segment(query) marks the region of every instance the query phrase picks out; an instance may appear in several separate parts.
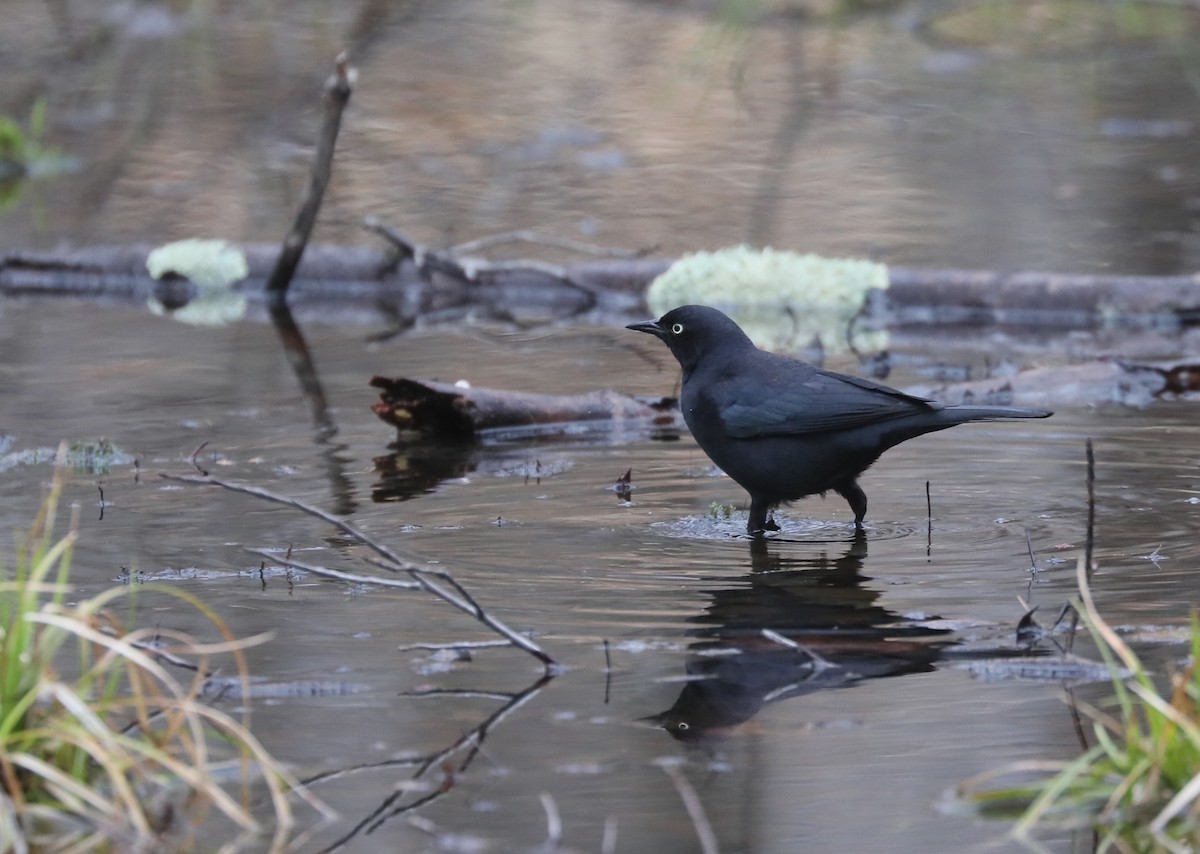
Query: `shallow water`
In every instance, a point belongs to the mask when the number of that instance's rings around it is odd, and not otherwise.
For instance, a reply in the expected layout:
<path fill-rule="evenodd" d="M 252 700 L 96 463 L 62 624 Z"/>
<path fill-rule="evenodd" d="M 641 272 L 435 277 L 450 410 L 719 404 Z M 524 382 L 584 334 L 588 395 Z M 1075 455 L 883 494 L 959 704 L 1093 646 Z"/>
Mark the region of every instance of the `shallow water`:
<path fill-rule="evenodd" d="M 584 439 L 393 450 L 394 433 L 371 414 L 371 375 L 422 377 L 541 392 L 671 393 L 678 371 L 663 348 L 618 326 L 516 330 L 470 325 L 422 328 L 380 344 L 365 341 L 390 321 L 308 313 L 305 328 L 328 406 L 313 406 L 269 326 L 192 329 L 133 306 L 7 300 L 0 304 L 0 529 L 26 527 L 51 474 L 44 460 L 59 442 L 108 440 L 137 459 L 101 473 L 74 471 L 65 490 L 82 532 L 73 577 L 82 596 L 115 583 L 161 581 L 201 596 L 239 635 L 273 634 L 250 652 L 254 732 L 302 777 L 392 760 L 392 764 L 324 778 L 312 788 L 342 814 L 302 847 L 314 851 L 350 835 L 347 851 L 532 850 L 546 838 L 545 793 L 561 815 L 564 847 L 625 852 L 695 851 L 695 829 L 662 762 L 682 762 L 723 851 L 1015 851 L 1006 826 L 945 809 L 944 794 L 967 777 L 1019 760 L 1075 757 L 1078 747 L 1057 683 L 975 678 L 965 664 L 1011 652 L 1024 599 L 1046 628 L 1073 593 L 1086 520 L 1085 439 L 1096 441 L 1096 600 L 1108 620 L 1150 637 L 1138 650 L 1162 666 L 1186 652 L 1167 640 L 1195 606 L 1200 446 L 1194 402 L 1156 401 L 1144 410 L 1076 406 L 1038 423 L 969 425 L 893 449 L 862 480 L 872 505 L 865 544 L 854 540 L 843 502 L 810 497 L 783 512 L 783 530 L 757 554 L 739 533 L 746 498 L 690 441 Z M 76 171 L 33 178 L 0 198 L 0 250 L 206 237 L 276 242 L 291 223 L 318 123 L 317 92 L 335 54 L 346 47 L 360 71 L 315 240 L 363 243 L 362 217 L 373 214 L 435 246 L 521 228 L 671 256 L 744 242 L 919 266 L 1174 274 L 1200 266 L 1192 52 L 1197 21 L 1165 4 L 963 4 L 900 3 L 867 15 L 779 14 L 732 26 L 703 4 L 566 0 L 209 4 L 48 3 L 8 0 L 0 40 L 0 112 L 25 122 L 37 97 L 46 97 L 46 145 L 74 160 Z M 404 646 L 491 638 L 479 625 L 418 593 L 359 589 L 266 566 L 249 546 L 365 573 L 364 550 L 316 519 L 243 496 L 164 482 L 157 472 L 191 473 L 195 462 L 219 476 L 261 486 L 338 513 L 415 561 L 437 561 L 505 623 L 532 635 L 566 670 L 544 686 L 534 659 L 511 650 L 477 649 L 469 661 Z M 926 382 L 937 365 L 1060 364 L 1107 353 L 1161 360 L 1196 351 L 1196 339 L 1155 330 L 892 330 L 893 385 Z M 482 690 L 519 692 L 466 769 L 461 751 L 414 782 L 404 758 L 445 749 L 503 707 Z M 138 623 L 213 634 L 195 615 L 140 586 Z M 422 827 L 397 814 L 368 834 L 354 829 L 402 784 Z M 1088 837 L 1050 836 L 1051 851 L 1090 850 Z M 629 468 L 635 488 L 627 503 L 610 487 Z M 765 626 L 802 645 L 800 651 L 759 635 Z M 414 697 L 424 689 L 465 690 L 467 695 Z"/>
<path fill-rule="evenodd" d="M 273 640 L 249 652 L 253 675 L 268 686 L 253 703 L 255 732 L 302 776 L 439 750 L 484 720 L 503 701 L 479 696 L 412 697 L 425 688 L 520 692 L 537 681 L 541 666 L 514 650 L 483 649 L 464 662 L 397 646 L 491 639 L 476 623 L 417 593 L 358 589 L 308 576 L 263 574 L 247 547 L 292 549 L 296 559 L 364 572 L 363 551 L 317 520 L 242 496 L 164 482 L 156 472 L 190 473 L 189 454 L 217 476 L 261 486 L 336 511 L 415 561 L 437 561 L 504 622 L 532 636 L 567 669 L 494 727 L 474 762 L 419 814 L 444 831 L 476 836 L 498 851 L 538 845 L 547 831 L 539 795 L 552 793 L 570 846 L 599 851 L 607 819 L 622 851 L 690 850 L 695 832 L 660 761 L 681 761 L 724 850 L 1003 851 L 1006 825 L 938 811 L 945 792 L 967 777 L 1013 761 L 1074 755 L 1072 726 L 1056 683 L 976 680 L 962 667 L 964 659 L 1012 652 L 1022 596 L 1047 626 L 1072 592 L 1085 521 L 1084 440 L 1094 437 L 1097 462 L 1097 602 L 1112 623 L 1141 627 L 1183 624 L 1195 602 L 1196 427 L 1190 405 L 1159 403 L 1142 412 L 1108 408 L 1061 411 L 1044 423 L 960 427 L 895 448 L 863 479 L 873 506 L 865 542 L 854 542 L 849 512 L 837 499 L 800 501 L 783 513 L 784 529 L 757 555 L 737 532 L 745 498 L 730 480 L 715 476 L 691 440 L 563 441 L 478 446 L 466 453 L 468 470 L 400 502 L 375 470 L 395 435 L 370 413 L 372 373 L 469 380 L 477 385 L 580 392 L 604 385 L 635 393 L 667 393 L 676 379 L 667 359 L 617 328 L 560 329 L 532 336 L 476 327 L 426 331 L 383 345 L 364 345 L 362 331 L 312 325 L 306 330 L 338 434 L 325 440 L 269 326 L 200 331 L 118 307 L 8 303 L 0 317 L 0 340 L 11 354 L 0 384 L 9 452 L 103 436 L 139 460 L 99 475 L 75 472 L 65 496 L 79 510 L 81 537 L 73 579 L 83 594 L 126 578 L 163 578 L 203 598 L 241 636 L 271 631 Z M 313 788 L 343 814 L 310 845 L 333 843 L 414 771 L 391 766 L 327 779 Z M 0 480 L 4 528 L 25 525 L 51 472 L 45 463 L 9 467 Z M 398 816 L 348 846 L 354 851 L 433 848 L 425 833 Z M 195 618 L 144 588 L 138 620 L 186 630 L 202 628 Z M 834 667 L 814 674 L 809 657 L 757 636 L 764 625 L 794 639 Z M 73 365 L 51 356 L 71 341 L 104 341 Z M 633 501 L 623 502 L 610 487 L 632 468 Z M 436 768 L 410 794 L 418 798 L 444 782 Z M 1183 648 L 1157 644 L 1148 651 L 1160 661 L 1185 654 Z M 712 503 L 735 505 L 733 520 L 712 519 Z M 925 480 L 930 481 L 932 528 L 926 528 Z M 640 719 L 657 715 L 683 739 Z M 1027 532 L 1039 570 L 1031 580 Z"/>

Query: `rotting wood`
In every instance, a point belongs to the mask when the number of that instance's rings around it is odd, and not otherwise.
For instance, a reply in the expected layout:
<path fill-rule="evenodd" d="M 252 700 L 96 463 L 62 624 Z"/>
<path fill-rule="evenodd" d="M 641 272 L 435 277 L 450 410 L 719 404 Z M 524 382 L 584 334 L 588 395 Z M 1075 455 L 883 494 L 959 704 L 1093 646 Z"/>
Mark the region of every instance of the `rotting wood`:
<path fill-rule="evenodd" d="M 568 433 L 585 422 L 600 422 L 613 431 L 662 432 L 680 432 L 684 427 L 674 398 L 642 399 L 607 390 L 578 395 L 553 395 L 468 387 L 438 382 L 376 376 L 369 383 L 380 390 L 380 401 L 372 405 L 372 410 L 380 419 L 402 431 L 443 439 L 469 439 L 490 432 L 518 429 L 531 434 Z"/>

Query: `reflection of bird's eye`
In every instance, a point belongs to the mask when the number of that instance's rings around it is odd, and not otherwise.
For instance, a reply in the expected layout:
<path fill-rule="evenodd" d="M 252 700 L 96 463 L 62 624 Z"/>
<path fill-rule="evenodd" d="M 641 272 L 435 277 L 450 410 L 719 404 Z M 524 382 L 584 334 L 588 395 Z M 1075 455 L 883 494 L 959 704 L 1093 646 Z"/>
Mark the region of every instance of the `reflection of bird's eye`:
<path fill-rule="evenodd" d="M 684 721 L 681 721 L 676 724 L 678 730 L 682 731 L 686 731 L 690 728 L 688 723 Z"/>
<path fill-rule="evenodd" d="M 673 334 L 678 335 L 683 332 L 683 325 L 679 323 L 674 323 L 671 329 Z"/>

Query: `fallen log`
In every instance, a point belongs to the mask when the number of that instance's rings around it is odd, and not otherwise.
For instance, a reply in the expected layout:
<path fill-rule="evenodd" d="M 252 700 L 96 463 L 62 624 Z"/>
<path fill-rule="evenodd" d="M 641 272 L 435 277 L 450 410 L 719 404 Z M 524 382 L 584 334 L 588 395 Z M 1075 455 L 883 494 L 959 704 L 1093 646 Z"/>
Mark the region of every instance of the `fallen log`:
<path fill-rule="evenodd" d="M 675 398 L 642 399 L 607 390 L 578 395 L 552 395 L 500 390 L 472 388 L 466 385 L 376 376 L 369 381 L 371 386 L 380 389 L 380 401 L 372 405 L 373 413 L 402 433 L 416 433 L 426 437 L 450 440 L 584 434 L 598 427 L 618 437 L 631 434 L 677 436 L 684 428 Z"/>
<path fill-rule="evenodd" d="M 486 263 L 407 244 L 402 249 L 394 243 L 388 247 L 309 245 L 288 293 L 296 308 L 312 305 L 317 316 L 327 318 L 330 307 L 354 306 L 359 310 L 401 316 L 404 322 L 452 320 L 471 310 L 502 321 L 580 318 L 594 312 L 607 318 L 644 315 L 643 293 L 651 281 L 670 266 L 671 259 L 638 257 L 589 260 L 555 267 L 531 261 Z M 1139 276 L 889 268 L 889 286 L 872 310 L 871 320 L 902 325 L 947 324 L 1020 326 L 1025 328 L 1170 327 L 1200 323 L 1200 274 L 1155 277 Z M 149 245 L 30 251 L 0 252 L 0 297 L 61 297 L 142 302 L 160 286 L 144 269 Z M 250 275 L 234 287 L 254 309 L 267 299 L 266 284 L 280 252 L 277 246 L 243 245 Z"/>
<path fill-rule="evenodd" d="M 369 384 L 380 390 L 380 400 L 371 406 L 374 414 L 401 432 L 442 440 L 467 441 L 477 438 L 504 439 L 539 436 L 576 436 L 602 430 L 611 441 L 624 441 L 639 436 L 676 437 L 686 431 L 675 398 L 638 398 L 606 389 L 578 395 L 553 395 L 472 387 L 468 385 L 375 376 Z M 1086 406 L 1107 403 L 1142 407 L 1161 397 L 1188 395 L 1200 391 L 1200 365 L 1186 362 L 1163 365 L 1111 360 L 1099 360 L 1076 365 L 1032 369 L 1002 378 L 906 387 L 905 392 L 951 404 Z"/>

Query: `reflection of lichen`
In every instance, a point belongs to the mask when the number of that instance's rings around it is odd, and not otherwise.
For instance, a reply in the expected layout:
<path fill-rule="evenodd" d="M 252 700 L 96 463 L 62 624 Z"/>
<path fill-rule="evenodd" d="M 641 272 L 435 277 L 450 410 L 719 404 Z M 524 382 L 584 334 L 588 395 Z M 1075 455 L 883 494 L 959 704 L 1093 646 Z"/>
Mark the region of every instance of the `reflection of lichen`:
<path fill-rule="evenodd" d="M 797 350 L 817 341 L 828 353 L 844 352 L 848 345 L 860 351 L 883 350 L 887 345 L 886 330 L 852 328 L 853 321 L 862 309 L 870 291 L 889 287 L 886 265 L 855 259 L 831 259 L 768 249 L 757 250 L 744 246 L 684 256 L 651 284 L 646 297 L 652 312 L 660 315 L 680 304 L 699 303 L 719 308 L 733 317 L 759 346 L 779 350 Z"/>
<path fill-rule="evenodd" d="M 107 473 L 113 465 L 130 465 L 136 458 L 122 450 L 106 439 L 101 439 L 93 442 L 82 442 L 72 443 L 67 449 L 64 459 L 65 464 L 77 471 L 92 474 Z"/>
<path fill-rule="evenodd" d="M 188 239 L 158 247 L 147 256 L 146 264 L 150 275 L 157 279 L 168 273 L 176 273 L 196 285 L 197 294 L 186 306 L 170 313 L 175 319 L 195 325 L 221 325 L 241 318 L 245 314 L 246 299 L 230 287 L 248 275 L 248 266 L 243 254 L 222 240 L 208 240 Z M 149 306 L 155 314 L 168 314 L 168 309 L 155 297 L 150 297 Z"/>
<path fill-rule="evenodd" d="M 71 443 L 63 460 L 65 465 L 80 473 L 92 475 L 107 473 L 112 467 L 133 464 L 136 458 L 105 439 L 95 441 Z M 47 447 L 10 451 L 12 443 L 11 437 L 0 437 L 0 473 L 19 466 L 54 463 L 57 455 L 56 449 Z"/>

